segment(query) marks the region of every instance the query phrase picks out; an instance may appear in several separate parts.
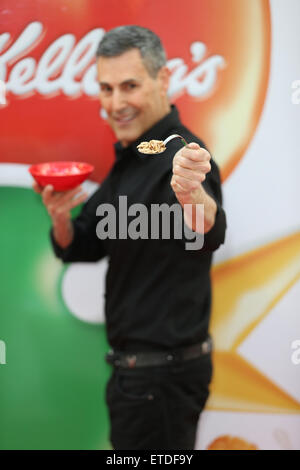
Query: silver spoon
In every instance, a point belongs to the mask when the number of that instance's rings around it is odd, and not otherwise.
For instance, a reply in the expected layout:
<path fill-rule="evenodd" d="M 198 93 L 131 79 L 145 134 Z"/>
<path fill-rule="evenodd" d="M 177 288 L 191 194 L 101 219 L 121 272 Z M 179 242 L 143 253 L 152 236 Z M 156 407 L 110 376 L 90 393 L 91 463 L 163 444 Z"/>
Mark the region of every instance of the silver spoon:
<path fill-rule="evenodd" d="M 182 142 L 185 146 L 189 144 L 187 142 L 181 135 L 175 134 L 174 134 L 170 136 L 163 141 L 164 145 L 166 146 L 167 143 L 176 138 L 180 138 Z"/>

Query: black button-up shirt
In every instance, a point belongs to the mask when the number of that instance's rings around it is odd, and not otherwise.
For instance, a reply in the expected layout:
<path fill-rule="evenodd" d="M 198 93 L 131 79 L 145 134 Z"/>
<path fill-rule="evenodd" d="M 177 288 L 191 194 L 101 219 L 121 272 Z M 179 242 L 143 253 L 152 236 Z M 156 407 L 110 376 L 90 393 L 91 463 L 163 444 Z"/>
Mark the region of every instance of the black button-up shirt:
<path fill-rule="evenodd" d="M 172 174 L 172 161 L 176 152 L 183 145 L 178 138 L 168 143 L 166 152 L 158 155 L 141 155 L 136 148 L 139 142 L 154 139 L 162 140 L 174 133 L 182 135 L 188 142 L 197 142 L 204 148 L 203 142 L 190 132 L 180 121 L 176 107 L 172 106 L 171 112 L 149 130 L 136 142 L 124 149 L 119 142 L 115 146 L 116 160 L 109 174 L 100 187 L 84 205 L 79 216 L 73 220 L 74 230 L 74 239 L 66 249 L 62 249 L 55 241 L 51 229 L 51 239 L 55 254 L 65 262 L 96 262 L 105 256 L 109 256 L 109 266 L 106 278 L 106 305 L 105 309 L 108 341 L 114 349 L 132 351 L 136 350 L 163 349 L 171 350 L 204 340 L 208 334 L 211 305 L 211 294 L 210 271 L 212 254 L 224 241 L 226 222 L 225 214 L 222 208 L 222 199 L 219 172 L 215 161 L 211 161 L 211 170 L 203 184 L 204 188 L 216 201 L 218 209 L 214 226 L 204 237 L 203 248 L 196 250 L 187 250 L 185 237 L 178 239 L 171 233 L 169 239 L 164 238 L 160 227 L 158 239 L 151 238 L 151 217 L 149 216 L 148 237 L 144 225 L 141 238 L 134 239 L 124 235 L 119 236 L 120 195 L 124 206 L 125 197 L 128 208 L 133 204 L 143 204 L 150 212 L 152 204 L 178 204 L 183 212 L 170 185 Z M 116 211 L 116 234 L 110 232 L 110 238 L 101 239 L 96 235 L 105 231 L 104 226 L 100 229 L 98 224 L 104 217 L 96 214 L 99 204 L 112 204 Z M 121 215 L 129 226 L 139 214 L 128 216 L 125 208 Z"/>

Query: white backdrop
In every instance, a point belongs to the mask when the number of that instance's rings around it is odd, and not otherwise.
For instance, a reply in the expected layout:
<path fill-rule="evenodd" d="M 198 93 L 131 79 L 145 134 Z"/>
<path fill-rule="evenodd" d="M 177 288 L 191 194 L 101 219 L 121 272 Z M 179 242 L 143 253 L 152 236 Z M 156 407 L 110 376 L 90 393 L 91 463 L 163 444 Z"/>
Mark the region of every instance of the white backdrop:
<path fill-rule="evenodd" d="M 223 185 L 223 189 L 228 222 L 226 244 L 215 254 L 215 264 L 228 262 L 239 255 L 244 255 L 294 234 L 300 239 L 300 213 L 299 209 L 300 195 L 300 155 L 299 140 L 300 118 L 300 104 L 292 104 L 292 83 L 300 78 L 300 36 L 299 32 L 300 2 L 296 0 L 271 0 L 271 19 L 272 37 L 270 81 L 263 111 L 256 133 L 243 159 Z M 300 405 L 300 352 L 295 365 L 291 358 L 294 350 L 290 344 L 295 340 L 300 340 L 300 246 L 287 266 L 278 269 L 281 274 L 289 268 L 294 281 L 278 302 L 275 302 L 268 314 L 254 329 L 239 347 L 238 353 L 247 360 L 286 393 Z M 262 449 L 300 449 L 300 411 L 279 412 L 254 413 L 246 403 L 243 411 L 219 410 L 208 409 L 203 414 L 198 432 L 197 448 L 205 448 L 216 438 L 223 435 L 238 436 Z M 284 286 L 284 280 L 278 276 L 265 292 L 263 282 L 261 286 L 261 297 L 267 300 L 269 295 L 276 297 Z M 250 315 L 252 306 L 249 301 L 248 313 L 246 308 L 244 313 Z M 263 269 L 259 263 L 256 270 Z"/>

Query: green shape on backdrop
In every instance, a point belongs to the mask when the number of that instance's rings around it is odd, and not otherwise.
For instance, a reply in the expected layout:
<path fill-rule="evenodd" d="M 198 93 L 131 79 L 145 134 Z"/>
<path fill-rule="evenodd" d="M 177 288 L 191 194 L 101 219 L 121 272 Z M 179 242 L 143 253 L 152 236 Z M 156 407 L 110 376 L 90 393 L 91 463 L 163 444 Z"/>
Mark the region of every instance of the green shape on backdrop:
<path fill-rule="evenodd" d="M 82 322 L 70 314 L 61 296 L 61 286 L 62 274 L 66 268 L 53 254 L 49 239 L 50 219 L 40 199 L 31 189 L 11 187 L 0 187 L 1 223 L 0 241 L 1 245 L 0 298 L 0 339 L 6 344 L 6 364 L 0 364 L 0 449 L 110 449 L 108 437 L 109 431 L 108 415 L 104 399 L 106 382 L 111 372 L 103 358 L 108 348 L 104 325 L 93 325 Z"/>

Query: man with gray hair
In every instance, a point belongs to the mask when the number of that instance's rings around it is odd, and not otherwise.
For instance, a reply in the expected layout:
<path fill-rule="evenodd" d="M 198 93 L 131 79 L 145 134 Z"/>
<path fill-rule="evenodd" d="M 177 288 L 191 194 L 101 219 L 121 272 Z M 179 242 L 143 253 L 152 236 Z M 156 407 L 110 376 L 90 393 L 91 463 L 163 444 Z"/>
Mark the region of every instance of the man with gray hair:
<path fill-rule="evenodd" d="M 97 67 L 100 90 L 100 101 L 118 141 L 115 145 L 116 161 L 102 185 L 84 205 L 79 216 L 72 220 L 69 210 L 85 200 L 86 194 L 80 194 L 81 187 L 56 195 L 50 185 L 43 189 L 35 185 L 35 190 L 42 193 L 43 201 L 52 219 L 51 239 L 55 253 L 65 262 L 95 262 L 108 255 L 109 266 L 106 278 L 106 304 L 105 308 L 107 335 L 111 350 L 106 359 L 113 367 L 106 394 L 111 426 L 111 441 L 114 449 L 193 449 L 199 416 L 207 400 L 212 373 L 211 349 L 212 345 L 209 333 L 211 302 L 210 270 L 213 252 L 224 242 L 226 223 L 222 200 L 219 171 L 203 143 L 182 124 L 176 107 L 169 102 L 168 93 L 170 73 L 166 65 L 166 56 L 158 36 L 148 29 L 137 26 L 121 26 L 106 33 L 100 43 L 97 52 Z M 185 240 L 170 236 L 168 240 L 162 236 L 150 238 L 141 236 L 133 239 L 122 235 L 115 237 L 97 237 L 97 207 L 108 202 L 116 208 L 118 225 L 125 219 L 117 200 L 125 196 L 130 207 L 141 203 L 150 210 L 153 204 L 177 205 L 183 215 L 186 226 L 196 235 L 198 215 L 203 219 L 202 233 L 203 245 L 201 249 L 190 251 L 185 249 Z M 181 148 L 180 140 L 173 140 L 162 155 L 155 156 L 141 155 L 136 147 L 142 141 L 163 140 L 171 134 L 180 134 L 191 144 Z"/>

